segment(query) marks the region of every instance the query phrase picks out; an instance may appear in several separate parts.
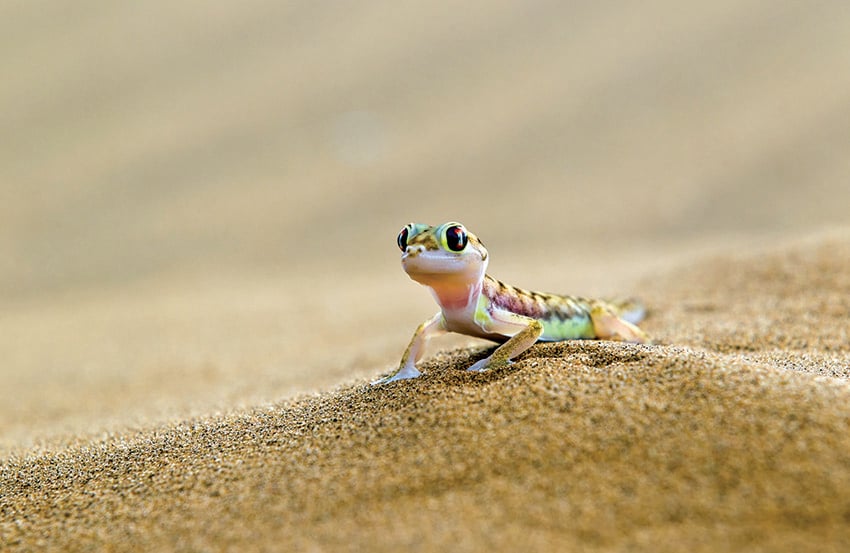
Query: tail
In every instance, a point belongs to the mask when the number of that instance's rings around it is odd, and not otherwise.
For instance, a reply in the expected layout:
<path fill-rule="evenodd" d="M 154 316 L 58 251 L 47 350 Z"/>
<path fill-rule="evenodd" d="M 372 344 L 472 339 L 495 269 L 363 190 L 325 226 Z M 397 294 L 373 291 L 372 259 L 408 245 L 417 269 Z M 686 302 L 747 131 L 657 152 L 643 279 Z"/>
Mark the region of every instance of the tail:
<path fill-rule="evenodd" d="M 643 320 L 646 316 L 647 310 L 645 306 L 641 301 L 634 298 L 628 298 L 626 299 L 611 299 L 605 300 L 613 309 L 617 316 L 632 324 L 636 324 Z"/>

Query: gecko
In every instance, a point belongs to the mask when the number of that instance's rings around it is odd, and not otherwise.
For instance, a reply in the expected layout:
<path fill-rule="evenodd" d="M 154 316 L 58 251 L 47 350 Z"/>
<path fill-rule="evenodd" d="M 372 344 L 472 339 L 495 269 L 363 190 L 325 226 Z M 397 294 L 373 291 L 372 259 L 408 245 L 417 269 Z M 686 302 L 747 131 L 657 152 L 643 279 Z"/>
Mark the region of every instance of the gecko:
<path fill-rule="evenodd" d="M 407 224 L 398 234 L 397 243 L 402 252 L 401 261 L 403 269 L 411 279 L 429 288 L 440 309 L 434 316 L 419 325 L 402 357 L 397 370 L 371 384 L 378 385 L 417 377 L 421 374 L 416 365 L 423 355 L 425 344 L 429 338 L 448 332 L 453 332 L 501 343 L 489 356 L 473 364 L 467 370 L 477 372 L 499 369 L 509 366 L 513 359 L 539 341 L 560 341 L 576 339 L 599 339 L 651 344 L 650 338 L 636 325 L 645 317 L 646 309 L 636 300 L 604 300 L 529 291 L 506 284 L 486 274 L 490 255 L 481 240 L 458 222 L 448 222 L 437 226 L 417 223 Z"/>

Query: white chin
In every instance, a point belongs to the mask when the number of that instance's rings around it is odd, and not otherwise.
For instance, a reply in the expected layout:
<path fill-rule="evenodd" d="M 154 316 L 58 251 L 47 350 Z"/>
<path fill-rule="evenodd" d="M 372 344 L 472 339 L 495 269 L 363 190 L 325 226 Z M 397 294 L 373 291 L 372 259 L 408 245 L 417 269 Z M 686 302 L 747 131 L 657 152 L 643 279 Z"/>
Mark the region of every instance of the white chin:
<path fill-rule="evenodd" d="M 404 265 L 404 271 L 413 279 L 418 281 L 420 277 L 425 279 L 434 278 L 438 278 L 442 276 L 455 275 L 460 275 L 466 272 L 464 267 L 455 265 L 450 267 L 442 266 L 442 267 L 430 265 L 426 266 L 418 265 Z"/>
<path fill-rule="evenodd" d="M 433 283 L 450 279 L 461 279 L 465 280 L 478 278 L 486 267 L 486 263 L 474 256 L 450 256 L 438 254 L 430 255 L 426 252 L 415 257 L 403 256 L 401 261 L 404 270 L 412 279 L 423 284 Z"/>
<path fill-rule="evenodd" d="M 459 261 L 442 259 L 440 260 L 415 258 L 417 259 L 406 259 L 402 261 L 403 268 L 413 279 L 418 275 L 425 277 L 438 277 L 442 275 L 447 275 L 460 274 L 466 272 L 469 268 L 467 264 Z"/>

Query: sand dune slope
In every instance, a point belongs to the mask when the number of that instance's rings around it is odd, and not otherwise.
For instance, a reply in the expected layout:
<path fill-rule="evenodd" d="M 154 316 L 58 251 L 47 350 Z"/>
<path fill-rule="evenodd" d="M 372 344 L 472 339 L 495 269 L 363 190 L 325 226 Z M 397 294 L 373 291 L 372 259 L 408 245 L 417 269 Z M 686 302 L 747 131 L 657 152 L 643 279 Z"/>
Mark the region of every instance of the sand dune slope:
<path fill-rule="evenodd" d="M 579 547 L 583 550 L 715 550 L 839 551 L 850 545 L 850 383 L 845 379 L 850 365 L 847 316 L 850 311 L 850 236 L 813 240 L 784 251 L 741 258 L 716 257 L 699 266 L 660 277 L 650 287 L 649 299 L 654 311 L 646 327 L 659 338 L 660 345 L 643 346 L 588 342 L 537 345 L 507 371 L 473 376 L 460 370 L 485 352 L 469 350 L 438 354 L 427 362 L 425 378 L 380 388 L 360 384 L 237 416 L 201 419 L 3 464 L 0 485 L 0 534 L 4 548 L 95 549 L 127 546 L 197 550 L 240 549 L 445 550 L 505 550 Z"/>

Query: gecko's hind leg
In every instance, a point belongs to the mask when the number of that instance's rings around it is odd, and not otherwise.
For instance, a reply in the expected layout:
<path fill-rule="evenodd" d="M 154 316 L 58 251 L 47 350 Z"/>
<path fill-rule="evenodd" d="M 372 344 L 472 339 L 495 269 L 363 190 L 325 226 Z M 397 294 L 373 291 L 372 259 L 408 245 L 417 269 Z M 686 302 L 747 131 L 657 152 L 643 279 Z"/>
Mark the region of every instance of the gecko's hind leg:
<path fill-rule="evenodd" d="M 543 331 L 543 325 L 537 320 L 530 319 L 526 327 L 503 344 L 498 347 L 490 356 L 475 363 L 467 369 L 468 371 L 479 372 L 506 367 L 511 364 L 511 359 L 517 356 L 529 348 L 535 343 Z"/>
<path fill-rule="evenodd" d="M 646 333 L 635 325 L 618 316 L 610 307 L 604 304 L 597 304 L 591 309 L 590 314 L 596 337 L 600 339 L 647 344 L 652 342 Z"/>

